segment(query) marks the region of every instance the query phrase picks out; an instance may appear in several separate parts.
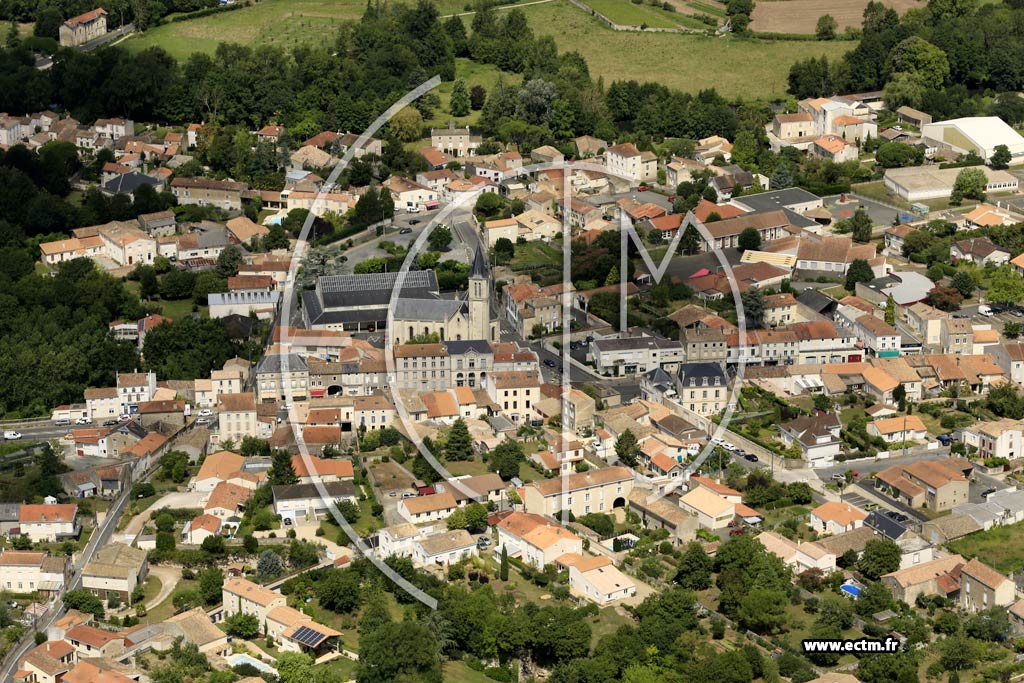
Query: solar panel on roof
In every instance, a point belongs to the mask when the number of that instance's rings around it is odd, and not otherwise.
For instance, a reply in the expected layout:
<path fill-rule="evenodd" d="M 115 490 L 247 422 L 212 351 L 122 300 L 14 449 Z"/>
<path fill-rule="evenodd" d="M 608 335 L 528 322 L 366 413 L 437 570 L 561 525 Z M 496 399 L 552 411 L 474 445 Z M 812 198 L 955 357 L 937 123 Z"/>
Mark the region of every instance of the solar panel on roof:
<path fill-rule="evenodd" d="M 292 639 L 304 645 L 310 646 L 314 646 L 327 637 L 325 635 L 307 626 L 300 626 L 292 636 Z"/>

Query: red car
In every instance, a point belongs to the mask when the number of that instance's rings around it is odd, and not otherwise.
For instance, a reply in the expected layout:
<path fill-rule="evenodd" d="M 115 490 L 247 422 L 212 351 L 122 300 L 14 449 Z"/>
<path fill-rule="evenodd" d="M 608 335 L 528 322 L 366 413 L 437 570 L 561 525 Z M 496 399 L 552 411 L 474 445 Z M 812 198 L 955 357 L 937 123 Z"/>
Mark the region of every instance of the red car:
<path fill-rule="evenodd" d="M 738 527 L 731 529 L 729 535 L 734 536 L 744 535 L 747 529 Z"/>

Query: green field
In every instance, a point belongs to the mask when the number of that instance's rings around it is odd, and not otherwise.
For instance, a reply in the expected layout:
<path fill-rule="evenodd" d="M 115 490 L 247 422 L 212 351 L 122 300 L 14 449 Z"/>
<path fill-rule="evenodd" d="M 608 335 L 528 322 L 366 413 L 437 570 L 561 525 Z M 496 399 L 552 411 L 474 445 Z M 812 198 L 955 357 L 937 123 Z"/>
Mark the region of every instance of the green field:
<path fill-rule="evenodd" d="M 785 95 L 789 67 L 798 59 L 821 56 L 834 51 L 834 45 L 809 41 L 767 41 L 685 34 L 613 31 L 566 0 L 555 0 L 541 4 L 521 6 L 536 35 L 553 35 L 561 51 L 577 51 L 587 59 L 592 77 L 602 76 L 606 84 L 619 78 L 652 81 L 691 92 L 713 87 L 726 97 L 763 98 Z M 220 42 L 279 45 L 286 48 L 296 45 L 330 45 L 341 21 L 359 18 L 366 4 L 358 0 L 265 0 L 251 7 L 188 21 L 166 24 L 121 43 L 132 50 L 158 45 L 179 59 L 197 51 L 212 53 Z M 622 3 L 629 12 L 650 12 L 688 26 L 693 20 L 645 6 Z M 461 74 L 471 86 L 478 75 L 482 82 L 496 78 L 497 72 L 475 64 L 478 74 Z M 438 0 L 441 13 L 462 13 L 466 4 L 458 0 Z M 598 5 L 620 4 L 621 0 L 596 0 Z"/>
<path fill-rule="evenodd" d="M 830 54 L 835 46 L 811 41 L 767 41 L 687 34 L 650 33 L 613 31 L 562 0 L 551 3 L 522 7 L 537 34 L 549 33 L 552 26 L 560 27 L 554 37 L 561 51 L 577 51 L 586 58 L 592 77 L 602 76 L 606 84 L 617 79 L 632 79 L 657 82 L 667 86 L 691 92 L 714 87 L 726 97 L 760 98 L 785 95 L 789 67 L 799 59 Z"/>
<path fill-rule="evenodd" d="M 675 15 L 662 9 L 645 4 L 636 4 L 632 2 L 621 0 L 585 0 L 586 4 L 616 24 L 632 26 L 645 26 L 661 28 L 676 28 L 681 23 L 675 19 Z"/>
<path fill-rule="evenodd" d="M 977 532 L 948 544 L 950 550 L 967 558 L 977 558 L 1000 572 L 1007 573 L 1018 570 L 1024 563 L 1024 523 L 994 527 L 990 530 Z"/>

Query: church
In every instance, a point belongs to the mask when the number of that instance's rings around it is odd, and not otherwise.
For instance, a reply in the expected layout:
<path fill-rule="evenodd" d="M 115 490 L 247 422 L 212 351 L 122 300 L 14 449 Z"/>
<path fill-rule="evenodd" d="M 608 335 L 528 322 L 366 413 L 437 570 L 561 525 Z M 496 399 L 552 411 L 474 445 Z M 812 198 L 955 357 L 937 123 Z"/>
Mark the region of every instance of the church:
<path fill-rule="evenodd" d="M 479 246 L 476 251 L 468 281 L 468 290 L 464 298 L 448 299 L 419 299 L 400 297 L 396 304 L 389 339 L 392 344 L 402 344 L 415 337 L 436 333 L 441 341 L 476 340 L 499 341 L 499 323 L 491 319 L 490 296 L 493 289 L 485 259 Z"/>
<path fill-rule="evenodd" d="M 413 338 L 436 333 L 441 341 L 473 340 L 500 341 L 498 322 L 491 319 L 490 298 L 493 288 L 483 251 L 478 246 L 469 276 L 467 292 L 455 298 L 441 298 L 436 275 L 433 270 L 409 271 L 404 278 L 401 295 L 396 299 L 388 339 L 390 344 L 402 344 Z M 303 292 L 301 297 L 303 319 L 307 328 L 324 330 L 369 331 L 385 330 L 388 325 L 388 309 L 398 277 L 397 273 L 322 276 L 318 278 L 315 290 Z"/>

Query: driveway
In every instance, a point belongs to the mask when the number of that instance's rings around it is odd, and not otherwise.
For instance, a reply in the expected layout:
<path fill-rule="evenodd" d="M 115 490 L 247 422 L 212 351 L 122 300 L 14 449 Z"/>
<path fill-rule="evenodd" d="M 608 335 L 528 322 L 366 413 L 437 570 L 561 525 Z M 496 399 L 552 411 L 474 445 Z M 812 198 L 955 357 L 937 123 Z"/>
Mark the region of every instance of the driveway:
<path fill-rule="evenodd" d="M 138 535 L 149 520 L 153 511 L 161 509 L 165 507 L 183 509 L 201 507 L 209 496 L 209 492 L 172 492 L 155 501 L 149 508 L 132 519 L 122 533 L 133 538 Z"/>
<path fill-rule="evenodd" d="M 159 605 L 170 596 L 182 578 L 181 572 L 180 568 L 160 565 L 151 565 L 149 568 L 149 574 L 159 579 L 161 583 L 161 587 L 157 595 L 145 605 L 146 611 L 151 610 Z"/>

